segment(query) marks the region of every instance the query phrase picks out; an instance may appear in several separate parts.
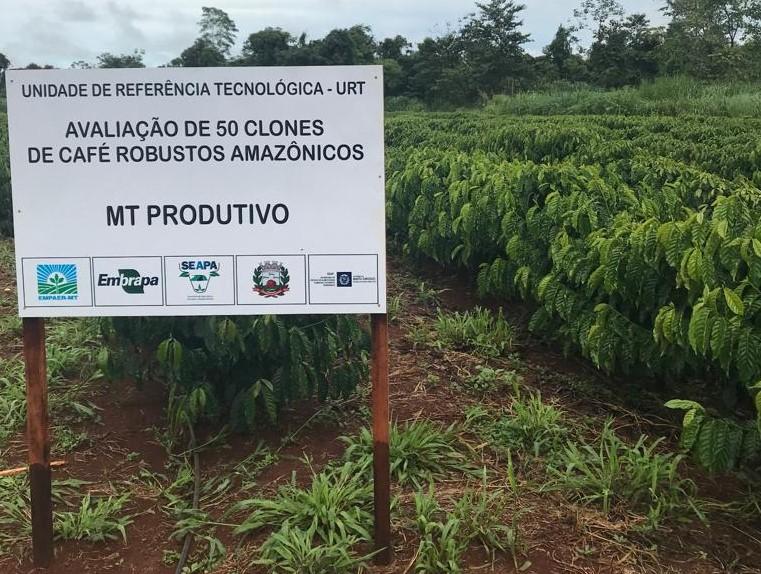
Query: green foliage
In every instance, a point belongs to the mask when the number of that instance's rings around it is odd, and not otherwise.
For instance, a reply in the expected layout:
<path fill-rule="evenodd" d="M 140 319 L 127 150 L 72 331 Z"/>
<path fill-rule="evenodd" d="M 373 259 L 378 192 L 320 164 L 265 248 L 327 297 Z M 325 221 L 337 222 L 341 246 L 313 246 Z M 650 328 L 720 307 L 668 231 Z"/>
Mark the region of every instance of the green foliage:
<path fill-rule="evenodd" d="M 564 413 L 553 405 L 544 402 L 539 391 L 516 396 L 508 411 L 495 418 L 494 414 L 481 407 L 471 408 L 466 415 L 467 425 L 488 441 L 494 449 L 519 449 L 537 456 L 556 450 L 568 433 L 568 429 L 563 423 Z"/>
<path fill-rule="evenodd" d="M 478 489 L 467 489 L 455 505 L 452 516 L 460 522 L 460 533 L 470 542 L 477 542 L 495 558 L 496 552 L 509 552 L 512 556 L 517 570 L 517 555 L 522 551 L 516 514 L 513 514 L 512 521 L 509 525 L 505 523 L 506 517 L 511 506 L 510 501 L 504 489 L 495 489 L 490 491 L 485 483 Z"/>
<path fill-rule="evenodd" d="M 7 121 L 7 117 L 3 110 L 0 110 L 0 236 L 9 237 L 13 236 L 13 217 L 11 199 L 10 164 Z"/>
<path fill-rule="evenodd" d="M 460 563 L 462 555 L 468 547 L 468 539 L 460 534 L 460 521 L 451 515 L 443 521 L 436 520 L 436 515 L 442 513 L 435 496 L 432 484 L 427 495 L 423 492 L 415 492 L 416 523 L 420 534 L 420 539 L 415 566 L 415 572 L 425 573 L 434 572 L 457 574 L 462 571 Z"/>
<path fill-rule="evenodd" d="M 756 422 L 738 422 L 731 419 L 712 416 L 697 402 L 686 400 L 671 400 L 664 405 L 669 408 L 684 411 L 680 444 L 684 451 L 693 454 L 695 459 L 705 468 L 714 473 L 732 470 L 743 464 L 757 464 L 761 458 L 761 439 Z"/>
<path fill-rule="evenodd" d="M 516 396 L 520 394 L 521 377 L 514 371 L 507 371 L 503 369 L 489 367 L 482 365 L 477 365 L 475 373 L 469 376 L 466 380 L 466 389 L 472 392 L 483 394 L 506 390 L 511 390 Z"/>
<path fill-rule="evenodd" d="M 549 489 L 563 490 L 582 503 L 599 507 L 606 514 L 611 513 L 620 504 L 626 504 L 629 508 L 642 510 L 647 514 L 639 527 L 647 530 L 657 528 L 663 521 L 676 515 L 687 513 L 690 509 L 702 518 L 692 499 L 695 488 L 691 481 L 680 478 L 678 469 L 683 457 L 672 453 L 658 453 L 659 440 L 649 443 L 646 436 L 641 436 L 634 445 L 628 445 L 617 436 L 610 420 L 604 425 L 597 444 L 569 442 L 548 468 L 553 479 L 545 486 Z"/>
<path fill-rule="evenodd" d="M 476 472 L 463 452 L 464 447 L 457 434 L 453 425 L 445 428 L 423 419 L 407 423 L 400 427 L 397 423 L 393 424 L 390 433 L 390 463 L 392 479 L 403 485 L 410 485 L 421 489 L 425 484 L 444 477 L 453 472 L 468 473 Z M 342 437 L 347 446 L 344 457 L 362 471 L 364 478 L 371 476 L 372 468 L 373 438 L 370 429 L 364 427 L 357 436 Z"/>
<path fill-rule="evenodd" d="M 388 122 L 387 141 L 391 148 L 387 200 L 390 236 L 409 256 L 430 258 L 449 268 L 473 275 L 482 296 L 525 299 L 535 310 L 528 328 L 559 340 L 567 351 L 578 350 L 606 372 L 643 375 L 673 380 L 691 376 L 707 377 L 716 382 L 715 393 L 746 387 L 749 400 L 757 395 L 749 388 L 761 378 L 761 196 L 761 159 L 755 134 L 760 126 L 756 120 L 726 121 L 731 128 L 701 119 L 599 117 L 514 119 L 472 114 L 452 114 L 445 116 L 397 116 Z M 441 315 L 435 326 L 441 347 L 464 348 L 464 317 Z M 478 329 L 491 334 L 494 328 Z"/>
<path fill-rule="evenodd" d="M 436 344 L 444 348 L 473 351 L 479 355 L 494 357 L 501 355 L 510 348 L 512 341 L 512 330 L 510 326 L 505 320 L 501 311 L 495 315 L 488 310 L 477 307 L 472 311 L 446 313 L 439 309 L 435 326 L 436 338 Z"/>
<path fill-rule="evenodd" d="M 467 489 L 455 504 L 451 512 L 444 512 L 436 498 L 433 485 L 430 485 L 428 492 L 421 491 L 415 492 L 415 522 L 420 535 L 420 540 L 415 565 L 415 572 L 427 573 L 432 572 L 458 573 L 462 571 L 461 557 L 472 543 L 480 544 L 494 558 L 497 552 L 509 552 L 512 556 L 517 571 L 517 555 L 522 551 L 515 514 L 510 525 L 505 524 L 508 502 L 504 490 L 498 489 L 489 492 L 485 483 L 478 489 Z"/>
<path fill-rule="evenodd" d="M 314 537 L 329 545 L 351 538 L 359 540 L 371 540 L 369 528 L 372 523 L 372 483 L 352 464 L 347 462 L 340 467 L 313 474 L 311 486 L 302 489 L 293 482 L 280 488 L 274 499 L 248 499 L 237 504 L 235 509 L 251 513 L 235 530 L 236 534 L 247 534 L 266 526 L 279 526 L 286 522 L 292 527 L 311 532 Z"/>
<path fill-rule="evenodd" d="M 365 380 L 368 372 L 366 354 L 370 339 L 356 319 L 348 316 L 324 317 L 292 317 L 262 316 L 154 319 L 112 319 L 104 325 L 105 337 L 109 344 L 109 354 L 102 361 L 109 376 L 115 378 L 128 374 L 138 379 L 164 378 L 173 384 L 169 408 L 171 428 L 176 431 L 183 428 L 186 422 L 227 419 L 235 430 L 251 430 L 259 424 L 275 422 L 280 411 L 289 401 L 316 395 L 321 400 L 348 396 L 359 382 Z"/>
<path fill-rule="evenodd" d="M 59 538 L 67 540 L 84 540 L 92 542 L 100 542 L 122 538 L 126 544 L 126 527 L 132 523 L 132 516 L 122 514 L 125 506 L 129 499 L 129 495 L 113 496 L 106 498 L 92 498 L 88 492 L 82 499 L 78 511 L 70 511 L 56 512 L 54 516 L 54 529 Z"/>
<path fill-rule="evenodd" d="M 287 574 L 349 574 L 362 571 L 365 564 L 370 556 L 357 556 L 350 550 L 360 540 L 351 536 L 336 539 L 330 543 L 315 544 L 316 529 L 314 525 L 305 530 L 293 527 L 286 521 L 279 530 L 274 533 L 266 540 L 261 549 L 261 558 L 254 563 L 268 567 L 269 571 Z"/>
<path fill-rule="evenodd" d="M 609 91 L 587 86 L 563 86 L 558 90 L 545 90 L 519 93 L 511 96 L 499 95 L 492 98 L 487 105 L 487 111 L 499 114 L 518 115 L 574 115 L 611 114 L 631 116 L 713 116 L 758 118 L 761 113 L 761 100 L 757 83 L 737 81 L 733 82 L 710 83 L 685 76 L 664 76 L 651 81 L 647 81 L 638 86 Z M 622 68 L 623 74 L 630 71 Z"/>

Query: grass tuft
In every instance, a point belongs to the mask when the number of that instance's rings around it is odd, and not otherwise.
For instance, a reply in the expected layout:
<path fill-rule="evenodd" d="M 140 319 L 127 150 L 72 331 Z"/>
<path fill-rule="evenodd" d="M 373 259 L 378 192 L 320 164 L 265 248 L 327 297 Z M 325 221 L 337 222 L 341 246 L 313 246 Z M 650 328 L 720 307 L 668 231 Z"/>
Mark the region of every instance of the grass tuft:
<path fill-rule="evenodd" d="M 236 505 L 236 510 L 251 511 L 250 515 L 235 529 L 235 534 L 247 534 L 267 526 L 278 527 L 287 521 L 292 527 L 306 530 L 313 527 L 314 533 L 322 542 L 329 544 L 351 537 L 361 540 L 369 540 L 371 536 L 368 529 L 372 523 L 372 483 L 349 462 L 340 467 L 313 474 L 312 484 L 307 488 L 300 488 L 293 482 L 281 487 L 273 499 L 256 498 L 242 501 Z"/>
<path fill-rule="evenodd" d="M 402 425 L 394 424 L 390 432 L 390 462 L 392 479 L 402 486 L 409 485 L 419 488 L 430 482 L 444 477 L 453 472 L 468 473 L 478 472 L 469 462 L 467 457 L 462 451 L 463 445 L 457 434 L 453 425 L 445 428 L 429 421 L 417 420 Z M 342 437 L 347 445 L 344 458 L 359 467 L 365 477 L 371 472 L 372 466 L 373 441 L 371 431 L 364 427 L 355 437 Z"/>
<path fill-rule="evenodd" d="M 435 330 L 437 337 L 437 345 L 442 348 L 470 351 L 480 355 L 494 357 L 501 355 L 510 348 L 513 336 L 511 327 L 505 320 L 501 311 L 495 315 L 487 309 L 476 307 L 472 311 L 458 312 L 445 312 L 438 310 L 435 326 Z"/>

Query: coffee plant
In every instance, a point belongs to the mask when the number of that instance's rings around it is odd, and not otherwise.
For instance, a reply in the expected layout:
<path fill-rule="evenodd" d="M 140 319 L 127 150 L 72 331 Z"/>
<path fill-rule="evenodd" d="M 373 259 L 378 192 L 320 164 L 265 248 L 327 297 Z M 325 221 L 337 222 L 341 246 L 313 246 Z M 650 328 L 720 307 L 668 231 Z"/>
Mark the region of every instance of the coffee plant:
<path fill-rule="evenodd" d="M 671 380 L 699 376 L 724 389 L 744 391 L 747 398 L 755 400 L 761 378 L 761 190 L 761 150 L 748 127 L 738 125 L 734 135 L 712 124 L 710 137 L 698 137 L 702 122 L 655 118 L 606 118 L 498 119 L 489 123 L 481 116 L 465 115 L 425 121 L 407 116 L 390 123 L 386 141 L 395 146 L 389 155 L 388 201 L 389 235 L 409 256 L 430 258 L 443 265 L 471 272 L 482 295 L 523 298 L 536 306 L 529 328 L 551 335 L 591 359 L 600 368 L 611 373 L 627 373 Z M 725 456 L 727 463 L 706 465 L 716 470 L 758 458 L 758 429 L 753 427 L 742 456 Z M 705 431 L 703 443 L 722 444 L 723 433 Z"/>
<path fill-rule="evenodd" d="M 170 421 L 173 430 L 181 430 L 185 422 L 194 423 L 202 419 L 225 419 L 237 430 L 251 430 L 258 424 L 275 422 L 282 407 L 292 400 L 314 396 L 321 400 L 348 395 L 359 382 L 367 379 L 368 369 L 367 360 L 368 336 L 355 317 L 348 316 L 260 317 L 156 318 L 114 318 L 103 323 L 103 333 L 109 347 L 100 357 L 101 367 L 110 377 L 131 376 L 140 381 L 162 378 L 171 384 Z"/>

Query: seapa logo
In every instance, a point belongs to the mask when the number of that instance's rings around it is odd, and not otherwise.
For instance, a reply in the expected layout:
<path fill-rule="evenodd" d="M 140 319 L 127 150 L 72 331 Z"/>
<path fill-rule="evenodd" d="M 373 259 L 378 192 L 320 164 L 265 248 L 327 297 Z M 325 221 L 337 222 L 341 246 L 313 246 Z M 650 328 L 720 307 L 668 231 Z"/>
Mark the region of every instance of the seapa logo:
<path fill-rule="evenodd" d="M 218 262 L 214 260 L 187 260 L 179 263 L 180 277 L 187 277 L 195 294 L 202 294 L 206 293 L 211 278 L 220 276 L 220 266 Z"/>
<path fill-rule="evenodd" d="M 136 269 L 118 269 L 118 276 L 113 276 L 103 273 L 98 276 L 98 287 L 121 287 L 124 292 L 130 294 L 144 294 L 145 287 L 150 286 L 159 286 L 159 276 L 142 276 Z"/>
<path fill-rule="evenodd" d="M 37 264 L 37 271 L 38 297 L 39 301 L 70 301 L 78 299 L 77 268 L 75 264 Z"/>
<path fill-rule="evenodd" d="M 274 261 L 264 261 L 254 270 L 253 279 L 254 286 L 253 290 L 261 296 L 267 298 L 273 298 L 282 296 L 289 291 L 289 284 L 290 278 L 288 270 L 282 262 Z"/>
<path fill-rule="evenodd" d="M 339 287 L 352 287 L 353 281 L 353 277 L 352 272 L 336 272 L 336 285 Z"/>

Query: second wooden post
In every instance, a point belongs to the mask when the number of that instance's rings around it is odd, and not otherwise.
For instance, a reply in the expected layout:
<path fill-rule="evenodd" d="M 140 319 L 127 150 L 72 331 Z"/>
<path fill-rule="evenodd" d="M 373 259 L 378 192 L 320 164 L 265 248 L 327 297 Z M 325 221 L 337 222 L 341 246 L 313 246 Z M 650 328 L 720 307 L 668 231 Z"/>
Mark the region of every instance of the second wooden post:
<path fill-rule="evenodd" d="M 389 428 L 390 419 L 389 406 L 388 357 L 388 326 L 386 314 L 372 314 L 371 319 L 372 347 L 371 367 L 372 373 L 372 416 L 374 451 L 373 455 L 374 499 L 374 514 L 375 522 L 374 533 L 376 554 L 376 562 L 380 564 L 390 564 L 392 556 L 390 515 L 390 487 Z"/>

